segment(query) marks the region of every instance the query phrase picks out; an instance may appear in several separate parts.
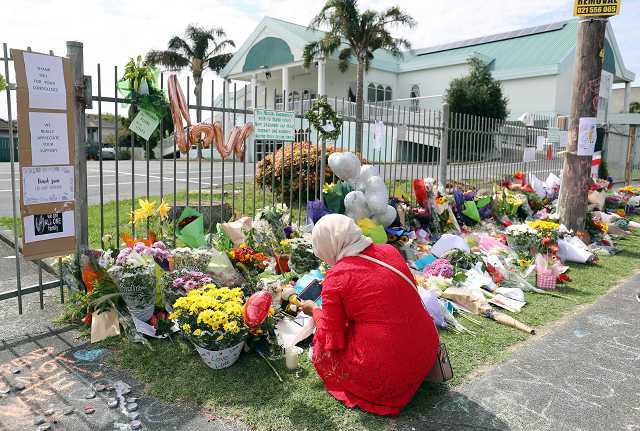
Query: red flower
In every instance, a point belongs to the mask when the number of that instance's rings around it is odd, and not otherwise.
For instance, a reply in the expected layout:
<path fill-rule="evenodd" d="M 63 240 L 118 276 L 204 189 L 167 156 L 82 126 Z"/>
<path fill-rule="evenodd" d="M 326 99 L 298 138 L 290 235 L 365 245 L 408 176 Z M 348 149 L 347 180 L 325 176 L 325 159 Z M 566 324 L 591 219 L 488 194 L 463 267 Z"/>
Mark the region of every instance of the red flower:
<path fill-rule="evenodd" d="M 525 184 L 525 186 L 521 189 L 528 192 L 534 192 L 534 191 L 531 185 L 529 184 Z"/>
<path fill-rule="evenodd" d="M 544 245 L 548 245 L 552 240 L 553 239 L 549 236 L 546 237 L 542 239 L 542 244 Z"/>
<path fill-rule="evenodd" d="M 510 221 L 503 221 L 502 224 L 503 227 L 507 227 L 512 225 L 514 224 Z"/>
<path fill-rule="evenodd" d="M 501 184 L 501 185 L 506 187 L 510 186 L 511 182 L 507 181 L 506 181 Z"/>
<path fill-rule="evenodd" d="M 558 279 L 564 281 L 570 281 L 570 277 L 568 275 L 564 274 L 559 274 Z"/>
<path fill-rule="evenodd" d="M 555 244 L 553 244 L 549 246 L 549 250 L 553 252 L 553 253 L 557 253 L 559 250 L 559 246 Z"/>
<path fill-rule="evenodd" d="M 555 255 L 551 255 L 550 260 L 554 263 L 556 263 L 558 261 L 558 257 L 554 254 Z"/>
<path fill-rule="evenodd" d="M 594 192 L 597 188 L 595 184 L 593 184 L 590 186 L 590 190 L 594 190 Z"/>

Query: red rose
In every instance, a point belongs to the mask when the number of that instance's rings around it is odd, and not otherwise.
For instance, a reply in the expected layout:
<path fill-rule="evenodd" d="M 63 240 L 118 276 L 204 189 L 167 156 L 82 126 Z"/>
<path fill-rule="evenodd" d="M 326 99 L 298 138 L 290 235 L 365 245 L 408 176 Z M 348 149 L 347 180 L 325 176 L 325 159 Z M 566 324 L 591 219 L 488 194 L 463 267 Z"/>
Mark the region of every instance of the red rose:
<path fill-rule="evenodd" d="M 594 192 L 597 188 L 595 184 L 593 184 L 590 186 L 590 190 L 594 190 Z"/>
<path fill-rule="evenodd" d="M 568 275 L 564 274 L 561 274 L 557 277 L 563 281 L 570 281 L 570 277 Z"/>
<path fill-rule="evenodd" d="M 510 221 L 503 221 L 502 224 L 503 227 L 507 227 L 512 225 L 514 224 Z"/>
<path fill-rule="evenodd" d="M 534 192 L 534 191 L 531 185 L 530 184 L 526 184 L 523 188 L 524 191 L 530 192 Z"/>
<path fill-rule="evenodd" d="M 549 246 L 549 248 L 553 253 L 557 253 L 559 250 L 559 246 L 555 244 L 553 244 Z"/>

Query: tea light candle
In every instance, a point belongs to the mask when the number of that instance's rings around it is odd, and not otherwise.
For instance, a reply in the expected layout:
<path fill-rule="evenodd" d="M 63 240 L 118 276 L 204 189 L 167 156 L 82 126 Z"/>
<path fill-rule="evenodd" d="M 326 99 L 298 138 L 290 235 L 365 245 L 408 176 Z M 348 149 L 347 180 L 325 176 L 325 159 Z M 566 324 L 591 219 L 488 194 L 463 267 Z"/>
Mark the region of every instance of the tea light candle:
<path fill-rule="evenodd" d="M 285 353 L 286 365 L 288 369 L 294 370 L 298 368 L 298 349 L 296 346 L 292 346 L 285 349 Z"/>

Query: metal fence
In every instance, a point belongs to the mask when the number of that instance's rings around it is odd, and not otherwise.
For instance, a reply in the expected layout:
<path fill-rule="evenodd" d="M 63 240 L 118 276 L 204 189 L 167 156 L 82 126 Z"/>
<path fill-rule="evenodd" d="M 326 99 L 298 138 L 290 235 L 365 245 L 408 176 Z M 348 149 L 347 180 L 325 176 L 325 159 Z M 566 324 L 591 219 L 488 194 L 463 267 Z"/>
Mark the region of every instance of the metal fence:
<path fill-rule="evenodd" d="M 129 213 L 136 209 L 139 198 L 167 202 L 179 216 L 181 207 L 190 206 L 203 213 L 206 224 L 214 231 L 216 222 L 225 222 L 238 213 L 254 216 L 262 207 L 283 203 L 288 206 L 292 221 L 303 225 L 308 201 L 320 198 L 323 183 L 336 179 L 330 174 L 324 176 L 319 160 L 323 154 L 335 151 L 355 151 L 356 109 L 343 99 L 331 97 L 330 102 L 344 122 L 340 138 L 334 142 L 320 142 L 317 132 L 303 115 L 314 100 L 302 100 L 295 107 L 297 143 L 287 142 L 259 141 L 250 136 L 244 157 L 223 158 L 213 149 L 206 153 L 211 158 L 203 159 L 196 149 L 181 155 L 173 137 L 159 139 L 165 136 L 163 123 L 158 126 L 157 160 L 152 157 L 152 141 L 137 141 L 133 134 L 122 143 L 120 130 L 116 127 L 114 145 L 116 154 L 129 150 L 132 160 L 105 160 L 101 157 L 104 146 L 102 128 L 105 113 L 114 114 L 116 118 L 126 112 L 122 105 L 130 102 L 118 95 L 116 86 L 103 87 L 103 76 L 108 72 L 116 83 L 124 70 L 116 66 L 105 69 L 100 64 L 84 70 L 91 74 L 93 109 L 98 115 L 98 160 L 76 160 L 86 172 L 86 197 L 76 199 L 77 214 L 88 214 L 87 232 L 79 232 L 79 251 L 103 246 L 102 236 L 112 234 L 118 247 L 122 246 L 121 233 L 135 234 Z M 362 157 L 377 167 L 391 194 L 399 187 L 414 201 L 412 179 L 439 176 L 442 144 L 446 136 L 449 149 L 446 167 L 448 189 L 479 189 L 500 181 L 518 171 L 531 172 L 543 179 L 551 172 L 559 174 L 564 159 L 557 144 L 547 143 L 548 126 L 555 125 L 555 119 L 536 117 L 533 128 L 519 124 L 453 113 L 447 119 L 441 109 L 430 109 L 434 99 L 420 98 L 419 103 L 409 100 L 397 106 L 388 102 L 368 105 L 362 122 L 363 132 Z M 216 88 L 215 82 L 203 83 L 202 92 L 213 96 L 220 90 L 223 96 L 220 106 L 196 106 L 192 99 L 192 80 L 187 77 L 182 82 L 191 115 L 201 110 L 203 118 L 223 121 L 226 139 L 232 126 L 253 120 L 253 108 L 282 110 L 276 99 L 277 89 L 243 87 L 225 82 Z M 17 283 L 17 290 L 0 293 L 0 300 L 18 297 L 18 311 L 22 313 L 22 294 L 39 291 L 41 308 L 44 290 L 58 287 L 63 301 L 62 279 L 45 283 L 41 282 L 43 262 L 38 262 L 40 278 L 38 285 L 21 287 L 17 228 L 19 207 L 13 182 L 14 231 Z M 537 136 L 543 136 L 544 151 L 537 153 L 535 163 L 522 163 L 522 154 L 525 147 L 536 146 Z M 13 85 L 7 91 L 7 104 L 11 123 L 11 103 L 15 93 Z M 77 149 L 86 147 L 86 133 L 77 133 Z M 3 61 L 8 79 L 10 57 L 5 43 Z M 16 161 L 11 161 L 11 179 L 18 178 Z M 270 163 L 277 167 L 264 175 L 259 174 Z M 72 57 L 72 67 L 85 67 L 76 63 L 81 55 Z M 161 75 L 160 86 L 164 89 L 167 76 Z M 225 99 L 232 89 L 235 98 Z M 175 230 L 177 219 L 174 215 L 172 223 Z M 73 85 L 83 85 L 83 79 Z"/>
<path fill-rule="evenodd" d="M 610 123 L 606 129 L 604 158 L 606 162 L 609 175 L 614 181 L 614 183 L 620 183 L 624 182 L 626 186 L 632 181 L 640 180 L 640 128 Z"/>

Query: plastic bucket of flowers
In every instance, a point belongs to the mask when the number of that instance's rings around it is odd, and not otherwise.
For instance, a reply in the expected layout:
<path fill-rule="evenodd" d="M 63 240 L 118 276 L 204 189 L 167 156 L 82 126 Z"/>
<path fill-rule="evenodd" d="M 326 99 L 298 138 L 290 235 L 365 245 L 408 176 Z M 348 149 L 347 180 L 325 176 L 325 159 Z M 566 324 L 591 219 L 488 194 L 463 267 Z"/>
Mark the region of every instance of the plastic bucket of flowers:
<path fill-rule="evenodd" d="M 184 296 L 190 291 L 201 288 L 206 285 L 212 284 L 213 281 L 211 277 L 201 272 L 190 271 L 183 269 L 169 272 L 164 274 L 161 279 L 160 284 L 163 300 L 166 309 L 169 314 L 173 313 L 173 305 L 179 298 Z"/>
<path fill-rule="evenodd" d="M 154 314 L 155 304 L 156 288 L 155 261 L 149 256 L 142 256 L 131 249 L 127 247 L 121 251 L 116 261 L 116 264 L 109 268 L 108 272 L 118 287 L 119 292 L 123 294 L 123 298 L 128 308 L 131 315 L 144 322 L 148 322 Z"/>
<path fill-rule="evenodd" d="M 226 287 L 219 288 L 211 284 L 198 289 L 187 292 L 185 296 L 177 299 L 173 305 L 174 311 L 171 315 L 170 319 L 178 319 L 183 335 L 195 345 L 198 352 L 208 366 L 215 369 L 220 369 L 228 367 L 235 363 L 239 356 L 245 340 L 250 330 L 245 324 L 243 318 L 243 311 L 244 305 L 243 294 L 240 288 L 230 289 Z"/>

